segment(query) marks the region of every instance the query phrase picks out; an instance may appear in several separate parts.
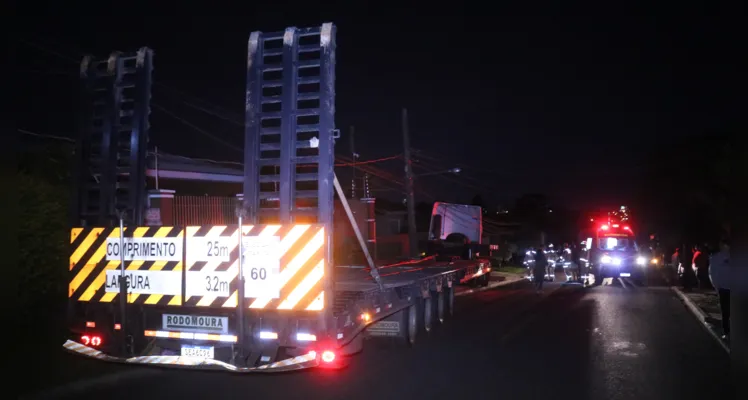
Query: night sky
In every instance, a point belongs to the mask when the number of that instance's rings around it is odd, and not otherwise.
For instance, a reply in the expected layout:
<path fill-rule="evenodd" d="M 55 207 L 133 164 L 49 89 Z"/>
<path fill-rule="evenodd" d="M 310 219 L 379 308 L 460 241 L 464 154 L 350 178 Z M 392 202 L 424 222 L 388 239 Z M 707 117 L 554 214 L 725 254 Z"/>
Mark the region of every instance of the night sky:
<path fill-rule="evenodd" d="M 724 64 L 723 49 L 713 44 L 720 39 L 719 9 L 667 10 L 585 10 L 584 15 L 538 6 L 541 16 L 504 8 L 438 6 L 386 8 L 378 2 L 325 12 L 274 1 L 269 7 L 254 3 L 232 7 L 163 9 L 151 2 L 138 9 L 133 2 L 116 2 L 116 8 L 149 13 L 104 14 L 101 7 L 76 9 L 65 2 L 49 6 L 20 33 L 17 46 L 18 78 L 23 85 L 18 128 L 37 133 L 73 137 L 76 122 L 77 70 L 83 53 L 106 56 L 113 50 L 133 51 L 144 45 L 156 51 L 151 140 L 162 152 L 218 160 L 241 161 L 247 39 L 251 31 L 279 31 L 288 26 L 306 27 L 330 21 L 338 25 L 336 123 L 344 136 L 336 152 L 351 157 L 346 136 L 352 124 L 356 130 L 356 150 L 364 161 L 402 153 L 400 108 L 408 107 L 413 148 L 420 149 L 426 172 L 462 166 L 461 177 L 430 176 L 420 179 L 418 188 L 442 201 L 468 201 L 479 192 L 492 204 L 508 204 L 525 192 L 547 193 L 555 203 L 577 208 L 611 206 L 632 202 L 646 162 L 664 143 L 727 129 L 724 116 L 737 110 L 714 79 L 738 68 Z M 401 177 L 402 160 L 373 164 L 380 170 Z M 372 184 L 381 196 L 397 198 L 396 187 L 381 180 Z M 67 17 L 86 12 L 88 17 Z"/>

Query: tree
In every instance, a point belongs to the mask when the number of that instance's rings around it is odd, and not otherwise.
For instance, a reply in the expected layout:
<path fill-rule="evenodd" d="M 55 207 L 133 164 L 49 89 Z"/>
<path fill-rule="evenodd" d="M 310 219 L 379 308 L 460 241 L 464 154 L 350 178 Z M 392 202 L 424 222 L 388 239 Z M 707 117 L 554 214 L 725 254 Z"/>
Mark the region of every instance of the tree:
<path fill-rule="evenodd" d="M 71 147 L 56 145 L 36 145 L 27 147 L 25 152 L 20 155 L 18 181 L 19 211 L 18 246 L 19 263 L 18 268 L 19 282 L 15 296 L 19 303 L 24 305 L 20 316 L 22 324 L 43 321 L 64 314 L 60 312 L 66 298 L 68 274 L 67 264 L 69 233 L 68 219 L 69 205 L 69 174 L 72 157 Z"/>
<path fill-rule="evenodd" d="M 542 234 L 547 231 L 549 219 L 548 205 L 548 201 L 545 195 L 534 193 L 526 194 L 516 200 L 514 214 L 522 225 L 522 239 L 529 245 L 535 245 L 540 242 Z"/>
<path fill-rule="evenodd" d="M 643 228 L 652 232 L 657 231 L 668 246 L 679 245 L 686 241 L 691 243 L 716 240 L 727 228 L 727 207 L 730 152 L 732 148 L 727 135 L 710 133 L 654 146 L 648 167 L 643 172 L 639 203 Z"/>

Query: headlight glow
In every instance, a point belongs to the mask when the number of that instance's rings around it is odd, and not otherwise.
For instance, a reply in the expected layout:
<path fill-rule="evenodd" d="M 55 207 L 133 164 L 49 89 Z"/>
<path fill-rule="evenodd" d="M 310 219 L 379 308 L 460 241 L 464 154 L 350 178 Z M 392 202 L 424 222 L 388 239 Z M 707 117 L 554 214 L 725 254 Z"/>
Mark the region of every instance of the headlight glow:
<path fill-rule="evenodd" d="M 612 263 L 613 261 L 613 260 L 610 256 L 606 255 L 605 255 L 601 257 L 601 262 L 604 263 Z"/>
<path fill-rule="evenodd" d="M 647 261 L 646 258 L 639 256 L 636 260 L 637 265 L 643 266 L 644 264 L 645 266 Z"/>

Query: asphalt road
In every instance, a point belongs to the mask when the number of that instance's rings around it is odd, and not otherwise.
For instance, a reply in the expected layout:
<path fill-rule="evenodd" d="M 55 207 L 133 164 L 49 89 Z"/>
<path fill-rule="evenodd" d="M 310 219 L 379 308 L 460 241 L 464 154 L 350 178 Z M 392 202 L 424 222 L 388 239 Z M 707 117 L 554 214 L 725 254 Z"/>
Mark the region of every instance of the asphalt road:
<path fill-rule="evenodd" d="M 278 375 L 234 375 L 223 372 L 204 372 L 112 365 L 65 355 L 56 358 L 37 374 L 25 377 L 27 381 L 37 380 L 37 398 L 75 398 L 140 399 L 189 398 L 367 399 L 421 398 L 524 399 L 624 399 L 731 398 L 729 356 L 704 330 L 686 308 L 666 286 L 641 287 L 629 281 L 614 280 L 611 284 L 587 288 L 557 283 L 548 284 L 544 295 L 536 295 L 527 282 L 480 292 L 458 298 L 455 317 L 429 335 L 420 337 L 414 349 L 407 349 L 390 342 L 368 342 L 364 352 L 352 358 L 347 369 L 335 371 L 318 370 Z"/>

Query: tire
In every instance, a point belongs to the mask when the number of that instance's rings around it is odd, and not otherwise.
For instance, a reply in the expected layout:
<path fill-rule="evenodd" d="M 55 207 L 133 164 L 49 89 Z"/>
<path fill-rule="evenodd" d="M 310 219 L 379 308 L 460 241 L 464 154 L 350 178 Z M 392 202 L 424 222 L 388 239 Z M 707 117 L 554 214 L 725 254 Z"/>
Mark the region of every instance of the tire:
<path fill-rule="evenodd" d="M 443 290 L 437 294 L 437 318 L 441 324 L 445 324 L 446 310 L 445 312 L 446 305 L 445 294 Z"/>
<path fill-rule="evenodd" d="M 415 304 L 413 304 L 406 310 L 404 310 L 405 314 L 405 319 L 406 323 L 404 325 L 406 331 L 404 336 L 406 344 L 411 347 L 415 345 L 418 331 L 418 321 L 417 308 Z"/>
<path fill-rule="evenodd" d="M 398 342 L 407 347 L 412 347 L 415 345 L 418 334 L 418 307 L 414 304 L 413 304 L 407 308 L 400 311 L 402 315 L 400 319 L 401 323 L 402 331 L 398 338 Z"/>
<path fill-rule="evenodd" d="M 454 287 L 450 288 L 445 288 L 443 289 L 443 293 L 445 293 L 445 305 L 446 313 L 449 317 L 453 317 L 454 315 L 454 303 L 455 295 L 454 297 L 455 290 L 454 292 Z"/>
<path fill-rule="evenodd" d="M 432 331 L 433 325 L 433 302 L 431 297 L 423 299 L 423 326 L 424 330 L 428 333 Z"/>
<path fill-rule="evenodd" d="M 490 273 L 480 277 L 479 282 L 479 286 L 483 287 L 487 287 L 489 285 L 490 281 Z"/>

